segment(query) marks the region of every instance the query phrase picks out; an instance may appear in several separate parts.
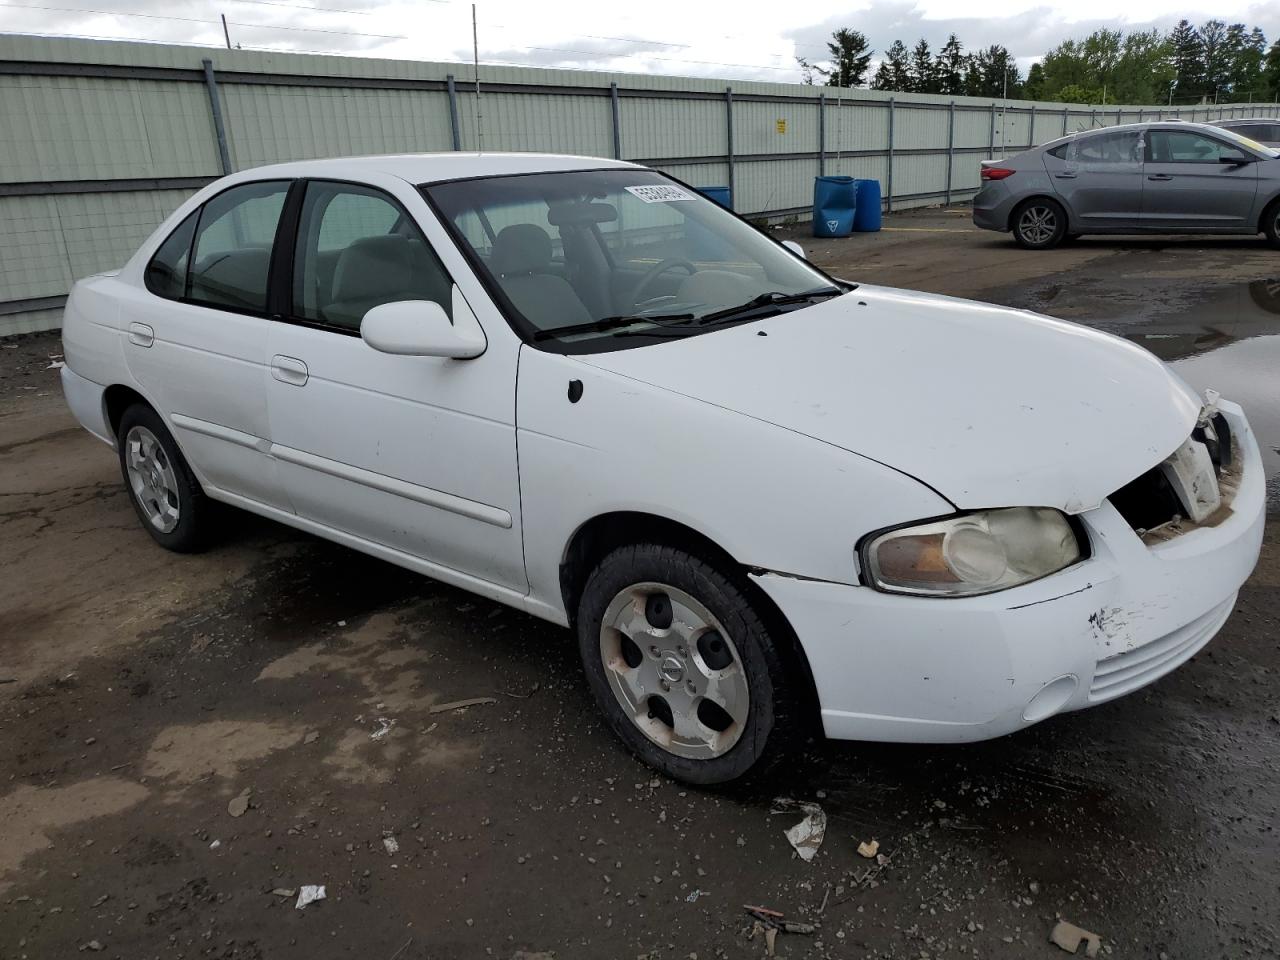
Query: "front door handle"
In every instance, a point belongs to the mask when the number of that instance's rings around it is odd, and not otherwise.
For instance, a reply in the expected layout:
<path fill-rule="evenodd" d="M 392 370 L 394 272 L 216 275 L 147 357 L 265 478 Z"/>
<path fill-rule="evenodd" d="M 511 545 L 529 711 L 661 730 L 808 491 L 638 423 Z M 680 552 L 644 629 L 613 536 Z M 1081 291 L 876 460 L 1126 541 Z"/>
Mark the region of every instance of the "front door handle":
<path fill-rule="evenodd" d="M 141 347 L 148 348 L 152 346 L 155 338 L 153 328 L 146 324 L 135 322 L 131 322 L 128 326 L 128 330 L 127 335 L 130 342 Z"/>
<path fill-rule="evenodd" d="M 1174 179 L 1173 175 L 1163 174 L 1157 174 L 1153 175 L 1148 175 L 1147 179 L 1151 181 L 1170 181 Z"/>
<path fill-rule="evenodd" d="M 308 381 L 309 375 L 308 367 L 302 360 L 282 355 L 274 355 L 271 361 L 271 371 L 273 378 L 283 383 L 295 386 L 303 386 Z"/>
<path fill-rule="evenodd" d="M 1073 179 L 1077 177 L 1077 173 L 1054 173 L 1055 178 L 1062 179 Z"/>

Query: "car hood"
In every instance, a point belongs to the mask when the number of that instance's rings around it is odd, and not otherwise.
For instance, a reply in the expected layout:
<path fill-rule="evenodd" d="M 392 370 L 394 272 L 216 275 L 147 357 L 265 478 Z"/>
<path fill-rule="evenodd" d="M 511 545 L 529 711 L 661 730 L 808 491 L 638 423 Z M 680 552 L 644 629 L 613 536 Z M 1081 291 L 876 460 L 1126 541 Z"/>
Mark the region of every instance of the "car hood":
<path fill-rule="evenodd" d="M 1071 514 L 1087 510 L 1174 451 L 1192 432 L 1202 401 L 1154 356 L 1138 346 L 1091 329 L 1018 310 L 889 288 L 862 286 L 850 294 L 761 321 L 636 349 L 579 356 L 590 365 L 801 433 L 885 464 L 924 482 L 962 509 L 1025 505 L 1057 507 Z"/>

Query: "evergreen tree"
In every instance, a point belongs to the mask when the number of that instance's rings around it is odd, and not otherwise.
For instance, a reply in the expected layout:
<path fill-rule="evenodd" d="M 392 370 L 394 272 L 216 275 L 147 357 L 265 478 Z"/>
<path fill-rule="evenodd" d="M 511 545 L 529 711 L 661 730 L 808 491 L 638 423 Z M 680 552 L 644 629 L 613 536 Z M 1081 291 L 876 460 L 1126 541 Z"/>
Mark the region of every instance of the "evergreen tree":
<path fill-rule="evenodd" d="M 1023 94 L 1026 99 L 1035 100 L 1048 99 L 1045 94 L 1045 78 L 1042 63 L 1033 63 L 1029 69 L 1026 81 L 1024 85 Z"/>
<path fill-rule="evenodd" d="M 1201 25 L 1199 32 L 1202 43 L 1202 68 L 1203 82 L 1201 91 L 1204 95 L 1216 98 L 1219 89 L 1227 85 L 1229 69 L 1229 54 L 1227 46 L 1227 30 L 1224 21 L 1212 19 Z"/>
<path fill-rule="evenodd" d="M 1184 19 L 1179 22 L 1168 38 L 1173 50 L 1173 63 L 1176 83 L 1175 94 L 1183 100 L 1199 96 L 1203 89 L 1204 81 L 1204 71 L 1203 64 L 1204 46 L 1198 31 Z"/>
<path fill-rule="evenodd" d="M 1256 99 L 1262 95 L 1262 68 L 1266 53 L 1265 37 L 1260 29 L 1256 27 L 1247 32 L 1244 24 L 1233 24 L 1227 31 L 1228 62 L 1227 81 L 1231 90 L 1230 99 L 1239 102 Z"/>
<path fill-rule="evenodd" d="M 872 89 L 888 91 L 904 91 L 910 88 L 911 78 L 909 54 L 904 44 L 899 40 L 894 40 L 886 52 L 886 57 L 880 64 L 871 85 Z"/>
<path fill-rule="evenodd" d="M 934 63 L 927 40 L 921 38 L 912 50 L 909 71 L 910 88 L 913 92 L 928 93 L 935 93 L 939 92 L 935 74 Z"/>
<path fill-rule="evenodd" d="M 856 30 L 842 28 L 835 31 L 827 45 L 831 66 L 811 65 L 813 70 L 825 77 L 827 86 L 860 87 L 866 83 L 866 73 L 873 53 L 864 34 Z"/>
<path fill-rule="evenodd" d="M 963 46 L 955 34 L 951 34 L 944 46 L 940 49 L 934 65 L 935 82 L 939 93 L 954 95 L 964 94 L 965 88 L 966 60 Z"/>
<path fill-rule="evenodd" d="M 1263 64 L 1261 79 L 1264 91 L 1259 99 L 1275 99 L 1280 96 L 1280 37 L 1271 44 Z"/>

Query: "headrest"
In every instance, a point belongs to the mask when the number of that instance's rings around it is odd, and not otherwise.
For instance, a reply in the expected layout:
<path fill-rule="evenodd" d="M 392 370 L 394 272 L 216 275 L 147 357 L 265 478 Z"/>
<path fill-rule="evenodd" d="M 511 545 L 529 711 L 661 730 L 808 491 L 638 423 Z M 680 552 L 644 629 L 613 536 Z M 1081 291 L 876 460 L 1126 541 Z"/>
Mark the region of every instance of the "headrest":
<path fill-rule="evenodd" d="M 409 240 L 402 236 L 393 234 L 363 238 L 353 243 L 341 253 L 334 273 L 332 301 L 337 302 L 357 300 L 402 292 L 410 288 L 412 277 L 412 251 Z"/>
<path fill-rule="evenodd" d="M 503 228 L 496 237 L 490 259 L 490 268 L 499 275 L 517 275 L 544 271 L 550 266 L 552 259 L 552 242 L 547 232 L 535 224 L 515 224 Z"/>

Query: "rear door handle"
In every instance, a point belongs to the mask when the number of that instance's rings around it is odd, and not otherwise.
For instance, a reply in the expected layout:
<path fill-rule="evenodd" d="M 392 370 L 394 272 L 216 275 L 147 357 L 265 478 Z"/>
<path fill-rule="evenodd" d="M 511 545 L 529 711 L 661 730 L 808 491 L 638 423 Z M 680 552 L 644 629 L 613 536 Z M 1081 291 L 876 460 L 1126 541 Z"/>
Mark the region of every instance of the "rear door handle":
<path fill-rule="evenodd" d="M 137 322 L 131 322 L 128 326 L 128 338 L 130 342 L 141 347 L 148 348 L 152 346 L 155 338 L 153 328 L 148 325 Z"/>
<path fill-rule="evenodd" d="M 1174 179 L 1173 175 L 1161 174 L 1157 174 L 1153 175 L 1148 175 L 1147 179 L 1151 181 L 1170 181 Z"/>
<path fill-rule="evenodd" d="M 309 375 L 308 367 L 302 360 L 282 355 L 274 355 L 271 361 L 271 371 L 273 378 L 283 383 L 295 386 L 303 386 L 308 381 Z"/>

